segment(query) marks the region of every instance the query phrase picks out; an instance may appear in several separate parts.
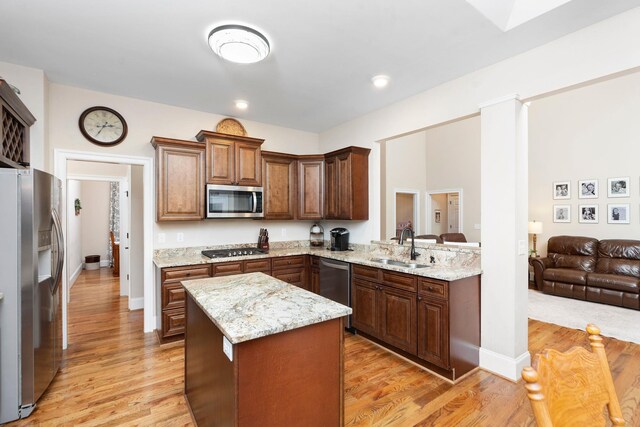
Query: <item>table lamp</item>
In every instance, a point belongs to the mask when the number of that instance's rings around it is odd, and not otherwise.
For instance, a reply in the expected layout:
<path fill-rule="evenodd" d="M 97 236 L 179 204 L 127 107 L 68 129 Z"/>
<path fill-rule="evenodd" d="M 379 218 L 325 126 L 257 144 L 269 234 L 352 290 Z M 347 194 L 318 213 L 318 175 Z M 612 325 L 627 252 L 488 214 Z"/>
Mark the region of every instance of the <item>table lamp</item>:
<path fill-rule="evenodd" d="M 533 256 L 538 257 L 536 245 L 537 241 L 537 234 L 541 234 L 543 231 L 543 224 L 534 220 L 535 221 L 530 221 L 528 224 L 528 233 L 533 235 L 533 248 L 532 252 Z"/>

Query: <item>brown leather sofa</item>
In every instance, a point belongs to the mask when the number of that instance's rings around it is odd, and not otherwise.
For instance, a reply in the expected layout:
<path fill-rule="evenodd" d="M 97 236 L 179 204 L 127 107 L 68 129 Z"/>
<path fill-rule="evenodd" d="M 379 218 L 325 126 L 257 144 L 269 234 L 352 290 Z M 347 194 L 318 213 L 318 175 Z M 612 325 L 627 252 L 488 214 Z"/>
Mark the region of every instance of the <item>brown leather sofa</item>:
<path fill-rule="evenodd" d="M 636 309 L 640 310 L 640 240 L 597 240 L 593 238 L 572 236 L 556 236 L 549 239 L 546 258 L 531 258 L 531 264 L 534 268 L 535 282 L 536 288 L 547 294 L 549 294 Z"/>

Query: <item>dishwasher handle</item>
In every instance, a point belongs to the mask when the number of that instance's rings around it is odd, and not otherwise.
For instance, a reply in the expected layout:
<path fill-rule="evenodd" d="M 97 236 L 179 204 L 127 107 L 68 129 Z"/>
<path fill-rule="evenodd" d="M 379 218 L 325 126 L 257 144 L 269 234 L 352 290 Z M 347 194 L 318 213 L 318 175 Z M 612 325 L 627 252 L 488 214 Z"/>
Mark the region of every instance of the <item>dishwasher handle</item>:
<path fill-rule="evenodd" d="M 320 260 L 320 264 L 327 267 L 332 268 L 348 271 L 349 271 L 350 265 L 347 263 L 336 263 L 330 262 L 322 258 Z"/>

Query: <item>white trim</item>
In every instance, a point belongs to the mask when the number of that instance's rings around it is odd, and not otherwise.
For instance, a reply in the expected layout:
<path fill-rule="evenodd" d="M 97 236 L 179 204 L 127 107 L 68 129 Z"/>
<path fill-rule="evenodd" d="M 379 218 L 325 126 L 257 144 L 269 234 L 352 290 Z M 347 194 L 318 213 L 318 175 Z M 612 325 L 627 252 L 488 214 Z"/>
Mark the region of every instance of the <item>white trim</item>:
<path fill-rule="evenodd" d="M 54 149 L 54 175 L 63 181 L 67 182 L 67 160 L 80 160 L 126 164 L 143 166 L 143 185 L 145 190 L 143 195 L 144 213 L 144 268 L 143 272 L 144 278 L 144 332 L 152 332 L 156 325 L 156 318 L 154 312 L 155 291 L 153 269 L 153 234 L 154 214 L 155 210 L 153 206 L 154 170 L 154 160 L 150 157 L 129 156 L 113 154 L 103 154 L 61 149 Z M 63 336 L 63 348 L 66 349 L 68 345 L 67 311 L 68 307 L 67 301 L 68 287 L 65 262 L 63 269 L 63 284 L 62 288 L 63 296 L 62 300 L 63 310 L 62 316 Z M 66 219 L 66 184 L 62 191 L 62 216 Z M 66 221 L 63 221 L 65 248 L 67 245 Z"/>
<path fill-rule="evenodd" d="M 120 182 L 127 179 L 127 176 L 114 176 L 100 175 L 78 174 L 74 174 L 72 175 L 67 175 L 67 180 L 90 181 L 94 181 L 113 182 L 117 181 Z"/>
<path fill-rule="evenodd" d="M 131 310 L 136 310 L 143 309 L 144 307 L 144 297 L 140 297 L 138 298 L 129 298 L 128 301 L 128 309 Z"/>
<path fill-rule="evenodd" d="M 70 277 L 69 282 L 70 282 L 69 287 L 70 288 L 73 286 L 81 273 L 82 272 L 84 263 L 80 263 L 77 268 Z"/>
<path fill-rule="evenodd" d="M 412 189 L 399 189 L 394 189 L 393 204 L 393 216 L 394 232 L 397 225 L 396 212 L 397 207 L 396 204 L 396 196 L 398 193 L 411 194 L 415 195 L 413 212 L 414 216 L 414 226 L 413 228 L 416 235 L 420 234 L 420 203 L 420 191 Z"/>
<path fill-rule="evenodd" d="M 431 197 L 433 195 L 439 194 L 458 193 L 459 197 L 459 201 L 458 206 L 459 210 L 458 231 L 460 233 L 464 233 L 463 210 L 463 188 L 454 188 L 452 189 L 447 189 L 427 191 L 425 199 L 425 206 L 427 214 L 426 229 L 425 234 L 432 234 L 431 219 L 432 206 Z"/>
<path fill-rule="evenodd" d="M 481 368 L 514 382 L 519 381 L 522 369 L 525 367 L 530 366 L 531 362 L 530 353 L 527 351 L 516 358 L 509 357 L 484 348 L 480 348 L 479 357 L 479 363 Z"/>
<path fill-rule="evenodd" d="M 520 98 L 519 94 L 515 93 L 511 94 L 510 94 L 495 98 L 488 101 L 483 102 L 479 104 L 479 108 L 481 109 L 489 107 L 506 101 L 513 100 L 520 100 Z"/>

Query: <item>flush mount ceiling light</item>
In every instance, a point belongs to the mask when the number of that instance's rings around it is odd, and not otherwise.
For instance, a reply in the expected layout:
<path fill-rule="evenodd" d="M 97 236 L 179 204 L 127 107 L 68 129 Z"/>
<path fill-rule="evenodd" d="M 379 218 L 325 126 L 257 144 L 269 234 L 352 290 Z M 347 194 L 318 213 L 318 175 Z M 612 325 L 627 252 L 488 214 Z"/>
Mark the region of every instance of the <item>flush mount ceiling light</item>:
<path fill-rule="evenodd" d="M 224 59 L 233 62 L 246 64 L 258 62 L 266 58 L 270 51 L 270 46 L 266 37 L 256 30 L 247 26 L 237 25 L 225 25 L 214 28 L 209 34 L 208 39 L 209 45 L 214 52 Z"/>
<path fill-rule="evenodd" d="M 388 76 L 384 75 L 377 75 L 372 78 L 372 82 L 376 88 L 383 88 L 387 86 L 389 82 L 390 78 Z"/>
<path fill-rule="evenodd" d="M 245 110 L 247 109 L 249 104 L 247 101 L 243 100 L 236 100 L 235 103 L 236 108 L 237 108 L 241 110 Z"/>

